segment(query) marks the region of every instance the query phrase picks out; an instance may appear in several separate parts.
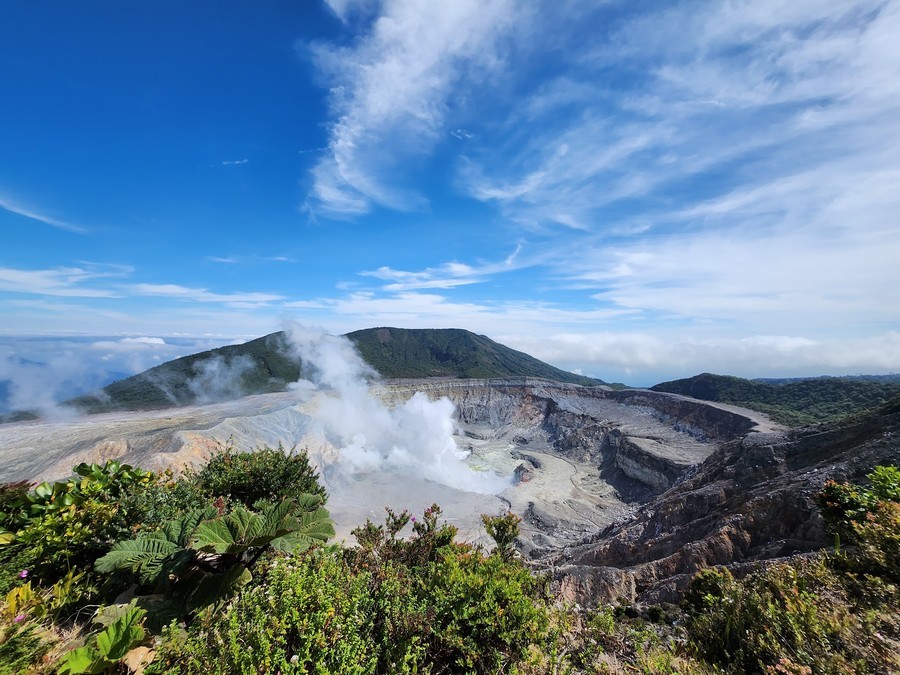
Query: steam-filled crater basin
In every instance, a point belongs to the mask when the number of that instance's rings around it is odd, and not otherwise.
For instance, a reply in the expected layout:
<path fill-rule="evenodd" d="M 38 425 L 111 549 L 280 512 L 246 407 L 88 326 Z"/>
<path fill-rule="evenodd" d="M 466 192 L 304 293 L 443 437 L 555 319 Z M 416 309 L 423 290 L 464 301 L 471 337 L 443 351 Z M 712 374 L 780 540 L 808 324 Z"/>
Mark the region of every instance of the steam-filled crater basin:
<path fill-rule="evenodd" d="M 108 413 L 61 421 L 24 422 L 0 426 L 0 481 L 63 479 L 79 461 L 100 462 L 115 458 L 153 470 L 201 464 L 227 443 L 240 450 L 279 445 L 308 453 L 329 493 L 328 504 L 340 539 L 352 541 L 351 530 L 368 519 L 382 521 L 385 507 L 419 513 L 435 502 L 443 509 L 444 519 L 458 527 L 461 538 L 488 543 L 480 516 L 511 512 L 522 517 L 520 547 L 526 555 L 566 545 L 585 538 L 624 516 L 628 510 L 665 490 L 727 440 L 767 427 L 767 419 L 749 411 L 646 390 L 616 390 L 529 380 L 405 380 L 375 384 L 353 401 L 331 392 L 301 390 L 254 396 L 223 403 L 146 412 Z"/>

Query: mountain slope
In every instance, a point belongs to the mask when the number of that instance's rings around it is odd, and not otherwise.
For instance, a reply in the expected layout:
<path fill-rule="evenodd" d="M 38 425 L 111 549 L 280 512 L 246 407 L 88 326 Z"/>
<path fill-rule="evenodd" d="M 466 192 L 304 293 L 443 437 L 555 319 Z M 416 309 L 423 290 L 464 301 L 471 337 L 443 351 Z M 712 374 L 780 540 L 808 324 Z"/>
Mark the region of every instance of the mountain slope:
<path fill-rule="evenodd" d="M 563 382 L 590 385 L 602 384 L 601 381 L 560 370 L 522 352 L 514 350 L 487 338 L 461 329 L 402 329 L 382 327 L 357 331 L 347 335 L 355 344 L 362 357 L 384 377 L 395 378 L 439 377 L 478 378 L 537 377 Z"/>
<path fill-rule="evenodd" d="M 98 392 L 73 399 L 68 403 L 92 412 L 159 408 L 232 399 L 250 394 L 280 391 L 301 376 L 302 363 L 292 352 L 282 331 L 238 345 L 231 345 L 176 359 L 107 386 Z M 563 371 L 484 337 L 461 329 L 419 329 L 373 328 L 347 334 L 365 360 L 384 378 L 436 377 L 485 378 L 536 377 L 577 384 L 598 385 L 604 382 Z"/>
<path fill-rule="evenodd" d="M 835 422 L 850 414 L 879 406 L 900 393 L 900 385 L 890 382 L 833 377 L 821 377 L 790 381 L 776 384 L 708 373 L 704 373 L 693 377 L 661 383 L 650 388 L 655 391 L 680 394 L 703 400 L 735 404 L 767 413 L 780 422 L 791 425 L 805 425 Z"/>
<path fill-rule="evenodd" d="M 175 359 L 106 386 L 98 392 L 71 399 L 67 403 L 84 409 L 90 413 L 117 410 L 152 409 L 232 399 L 248 394 L 281 391 L 287 384 L 300 378 L 300 363 L 290 355 L 283 333 L 279 332 L 255 339 L 243 344 L 226 346 Z"/>

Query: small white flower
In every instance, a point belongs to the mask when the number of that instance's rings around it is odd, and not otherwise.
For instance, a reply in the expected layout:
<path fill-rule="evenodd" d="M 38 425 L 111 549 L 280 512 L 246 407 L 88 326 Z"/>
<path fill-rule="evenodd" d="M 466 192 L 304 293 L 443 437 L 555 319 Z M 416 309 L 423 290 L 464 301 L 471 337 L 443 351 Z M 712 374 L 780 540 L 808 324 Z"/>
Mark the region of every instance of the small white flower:
<path fill-rule="evenodd" d="M 296 665 L 299 661 L 299 656 L 295 654 L 290 659 L 290 664 L 292 665 Z"/>

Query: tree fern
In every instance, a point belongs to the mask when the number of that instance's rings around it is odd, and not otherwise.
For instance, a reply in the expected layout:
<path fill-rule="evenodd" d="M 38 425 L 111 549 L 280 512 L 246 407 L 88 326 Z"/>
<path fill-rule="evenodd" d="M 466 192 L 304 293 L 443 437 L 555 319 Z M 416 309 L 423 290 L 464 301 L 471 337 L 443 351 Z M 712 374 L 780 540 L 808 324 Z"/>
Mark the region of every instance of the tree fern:
<path fill-rule="evenodd" d="M 137 538 L 117 543 L 110 552 L 97 561 L 96 570 L 107 573 L 126 570 L 138 575 L 142 584 L 168 596 L 166 611 L 186 615 L 215 604 L 230 595 L 251 579 L 250 570 L 261 554 L 270 546 L 281 551 L 305 550 L 330 538 L 335 533 L 329 515 L 318 495 L 301 495 L 265 507 L 260 514 L 241 507 L 221 516 L 215 508 L 196 510 L 168 523 L 159 530 L 144 534 Z"/>

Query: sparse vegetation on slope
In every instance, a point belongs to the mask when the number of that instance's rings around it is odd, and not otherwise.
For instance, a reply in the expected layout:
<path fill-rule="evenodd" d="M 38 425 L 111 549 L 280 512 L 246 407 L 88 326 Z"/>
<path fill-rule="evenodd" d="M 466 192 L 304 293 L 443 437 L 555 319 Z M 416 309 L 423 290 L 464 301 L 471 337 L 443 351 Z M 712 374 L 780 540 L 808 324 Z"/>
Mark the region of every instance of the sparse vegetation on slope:
<path fill-rule="evenodd" d="M 526 354 L 512 349 L 483 336 L 459 329 L 417 329 L 373 328 L 350 333 L 346 336 L 355 344 L 361 356 L 384 377 L 395 378 L 443 377 L 474 378 L 538 377 L 562 382 L 590 385 L 602 384 L 602 381 L 563 371 Z"/>
<path fill-rule="evenodd" d="M 103 388 L 99 393 L 80 396 L 67 403 L 92 413 L 119 410 L 133 410 L 163 408 L 239 397 L 246 394 L 282 391 L 288 383 L 298 380 L 300 372 L 300 362 L 290 355 L 283 333 L 278 332 L 238 345 L 231 345 L 175 359 L 138 374 L 113 383 Z"/>
<path fill-rule="evenodd" d="M 654 386 L 652 390 L 684 395 L 703 400 L 739 405 L 766 413 L 779 422 L 795 426 L 834 423 L 850 415 L 879 406 L 900 394 L 900 384 L 887 381 L 829 377 L 805 379 L 776 384 L 705 373 L 689 378 L 661 383 Z"/>
<path fill-rule="evenodd" d="M 834 533 L 845 533 L 851 545 L 833 552 L 767 568 L 739 581 L 725 570 L 708 570 L 697 576 L 684 600 L 689 611 L 688 634 L 695 653 L 730 672 L 804 673 L 897 672 L 900 666 L 900 577 L 897 564 L 900 538 L 900 471 L 895 467 L 877 467 L 869 476 L 870 486 L 864 487 L 829 482 L 817 498 Z"/>

